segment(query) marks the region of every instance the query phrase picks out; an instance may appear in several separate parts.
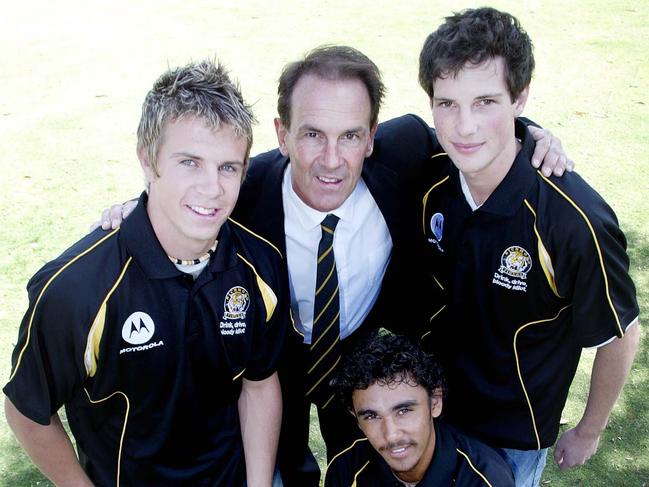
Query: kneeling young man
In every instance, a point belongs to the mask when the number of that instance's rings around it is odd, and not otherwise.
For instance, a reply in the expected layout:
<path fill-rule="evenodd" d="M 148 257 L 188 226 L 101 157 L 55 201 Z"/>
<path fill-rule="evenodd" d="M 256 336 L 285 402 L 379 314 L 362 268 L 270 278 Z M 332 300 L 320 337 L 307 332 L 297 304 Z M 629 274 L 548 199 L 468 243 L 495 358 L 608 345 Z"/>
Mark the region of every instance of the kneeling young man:
<path fill-rule="evenodd" d="M 492 486 L 505 487 L 514 485 L 512 473 L 504 459 L 494 450 L 437 419 L 442 411 L 445 383 L 442 371 L 436 360 L 403 336 L 385 334 L 375 336 L 362 343 L 348 356 L 332 384 L 337 394 L 356 418 L 359 426 L 367 438 L 358 440 L 350 447 L 333 458 L 328 467 L 325 483 L 325 487 L 349 487 L 412 486 L 425 487 L 442 486 L 471 487 Z"/>
<path fill-rule="evenodd" d="M 599 438 L 630 369 L 639 340 L 638 309 L 634 286 L 629 276 L 626 241 L 611 207 L 575 172 L 561 178 L 547 177 L 529 165 L 535 145 L 528 130 L 517 121 L 526 103 L 534 64 L 531 41 L 514 16 L 489 8 L 479 8 L 451 16 L 426 40 L 420 56 L 420 81 L 430 98 L 437 136 L 446 153 L 435 160 L 445 168 L 424 192 L 422 220 L 428 267 L 443 298 L 443 309 L 431 318 L 431 345 L 446 370 L 449 388 L 446 411 L 448 421 L 494 447 L 502 448 L 514 470 L 517 486 L 538 486 L 547 451 L 557 438 L 560 417 L 583 347 L 598 347 L 591 375 L 591 386 L 586 410 L 577 425 L 560 436 L 553 455 L 561 469 L 584 463 L 597 449 Z"/>
<path fill-rule="evenodd" d="M 56 485 L 221 486 L 259 486 L 270 486 L 281 415 L 281 396 L 275 368 L 288 319 L 286 272 L 278 250 L 230 219 L 245 172 L 252 139 L 253 115 L 223 68 L 208 60 L 163 73 L 146 97 L 138 130 L 138 154 L 148 185 L 131 217 L 117 230 L 92 232 L 38 271 L 28 284 L 29 308 L 20 327 L 10 379 L 4 390 L 7 421 L 34 462 Z M 80 454 L 79 462 L 57 412 L 63 405 Z"/>

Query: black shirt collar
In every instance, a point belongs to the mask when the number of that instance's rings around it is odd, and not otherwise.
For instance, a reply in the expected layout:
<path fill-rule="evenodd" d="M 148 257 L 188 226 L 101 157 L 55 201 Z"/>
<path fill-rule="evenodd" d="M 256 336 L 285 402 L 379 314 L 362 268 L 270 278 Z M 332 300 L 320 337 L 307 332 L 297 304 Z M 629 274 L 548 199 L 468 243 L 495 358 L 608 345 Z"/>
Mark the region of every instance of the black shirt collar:
<path fill-rule="evenodd" d="M 476 210 L 509 217 L 517 212 L 523 202 L 536 178 L 536 170 L 531 164 L 531 160 L 535 146 L 535 142 L 525 124 L 516 119 L 515 124 L 516 137 L 521 141 L 522 147 L 516 157 L 512 166 L 504 178 L 485 202 Z M 455 167 L 453 172 L 457 187 L 460 192 L 459 171 Z"/>
<path fill-rule="evenodd" d="M 451 435 L 446 434 L 445 428 L 438 425 L 438 422 L 434 422 L 435 434 L 435 448 L 432 460 L 426 472 L 421 480 L 417 483 L 417 487 L 441 486 L 451 485 L 455 474 L 457 461 L 456 443 Z M 372 452 L 378 457 L 373 461 L 380 463 L 381 475 L 382 478 L 394 478 L 394 474 L 387 463 L 383 459 L 372 447 Z M 395 485 L 399 485 L 398 481 L 395 477 Z"/>
<path fill-rule="evenodd" d="M 171 278 L 184 275 L 170 260 L 156 236 L 146 210 L 148 195 L 144 191 L 140 196 L 137 206 L 129 216 L 123 221 L 120 231 L 120 236 L 124 241 L 129 252 L 148 277 L 155 279 L 162 279 Z M 219 243 L 214 254 L 210 260 L 209 267 L 210 271 L 217 272 L 233 267 L 237 262 L 237 252 L 233 240 L 232 230 L 229 222 L 226 221 L 219 231 Z"/>

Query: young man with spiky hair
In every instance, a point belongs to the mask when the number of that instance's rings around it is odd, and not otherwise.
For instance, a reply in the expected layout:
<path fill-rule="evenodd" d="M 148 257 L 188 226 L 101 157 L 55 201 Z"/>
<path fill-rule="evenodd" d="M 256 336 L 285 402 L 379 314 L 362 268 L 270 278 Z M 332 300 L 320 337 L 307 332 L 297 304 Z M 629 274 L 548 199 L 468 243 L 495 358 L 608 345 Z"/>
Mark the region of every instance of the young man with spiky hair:
<path fill-rule="evenodd" d="M 346 358 L 332 383 L 338 397 L 356 419 L 359 427 L 366 437 L 340 453 L 329 463 L 325 483 L 326 487 L 399 487 L 404 486 L 433 487 L 441 486 L 472 487 L 506 487 L 514 485 L 512 473 L 506 462 L 495 450 L 463 434 L 438 419 L 441 413 L 446 386 L 442 370 L 437 361 L 404 336 L 378 334 L 363 342 Z"/>
<path fill-rule="evenodd" d="M 557 438 L 561 414 L 583 347 L 597 347 L 588 402 L 578 425 L 562 434 L 553 453 L 561 470 L 584 463 L 597 449 L 599 439 L 630 369 L 639 342 L 638 309 L 634 286 L 629 276 L 626 242 L 612 210 L 578 174 L 566 174 L 563 178 L 547 177 L 529 165 L 535 145 L 528 130 L 517 121 L 527 100 L 534 63 L 531 41 L 514 16 L 489 8 L 479 8 L 450 16 L 426 41 L 420 55 L 420 83 L 429 96 L 438 140 L 447 153 L 435 159 L 446 167 L 423 192 L 423 233 L 429 261 L 428 266 L 443 295 L 443 310 L 431 310 L 431 345 L 448 373 L 449 391 L 446 409 L 449 421 L 492 446 L 501 447 L 511 464 L 518 486 L 538 486 L 548 448 Z"/>
<path fill-rule="evenodd" d="M 146 96 L 139 127 L 137 152 L 148 185 L 130 219 L 115 231 L 96 230 L 39 270 L 28 284 L 30 303 L 19 332 L 10 379 L 4 390 L 7 421 L 34 462 L 56 485 L 226 486 L 271 486 L 281 414 L 281 394 L 275 369 L 289 316 L 285 267 L 278 249 L 229 218 L 237 199 L 252 141 L 253 114 L 225 70 L 214 62 L 204 61 L 165 72 Z M 79 462 L 57 412 L 63 405 L 81 457 Z"/>

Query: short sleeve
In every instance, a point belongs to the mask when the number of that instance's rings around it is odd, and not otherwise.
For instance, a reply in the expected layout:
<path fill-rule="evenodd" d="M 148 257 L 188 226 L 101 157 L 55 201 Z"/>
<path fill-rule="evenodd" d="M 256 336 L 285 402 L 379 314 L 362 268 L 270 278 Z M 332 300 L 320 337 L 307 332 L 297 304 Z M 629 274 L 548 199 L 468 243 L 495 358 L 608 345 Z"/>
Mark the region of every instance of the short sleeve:
<path fill-rule="evenodd" d="M 290 323 L 289 299 L 287 270 L 280 255 L 270 250 L 270 267 L 257 276 L 257 303 L 258 315 L 255 320 L 251 358 L 247 365 L 244 377 L 249 380 L 262 380 L 273 374 L 277 369 L 280 356 L 283 350 L 287 327 Z"/>
<path fill-rule="evenodd" d="M 573 322 L 582 347 L 590 347 L 599 345 L 614 337 L 622 337 L 627 327 L 639 314 L 635 287 L 629 275 L 629 260 L 626 250 L 626 239 L 619 226 L 614 212 L 597 194 L 588 205 L 575 203 L 576 217 L 569 227 L 563 230 L 571 232 L 562 237 L 563 243 L 556 252 L 557 258 L 556 280 L 559 293 L 571 303 L 572 308 Z"/>
<path fill-rule="evenodd" d="M 48 264 L 31 279 L 28 285 L 29 307 L 20 325 L 18 340 L 12 356 L 12 369 L 9 381 L 3 391 L 21 413 L 39 424 L 49 424 L 50 418 L 73 394 L 80 386 L 85 378 L 85 369 L 83 365 L 83 356 L 87 333 L 84 329 L 83 309 L 75 304 L 74 292 L 54 276 L 52 265 Z"/>

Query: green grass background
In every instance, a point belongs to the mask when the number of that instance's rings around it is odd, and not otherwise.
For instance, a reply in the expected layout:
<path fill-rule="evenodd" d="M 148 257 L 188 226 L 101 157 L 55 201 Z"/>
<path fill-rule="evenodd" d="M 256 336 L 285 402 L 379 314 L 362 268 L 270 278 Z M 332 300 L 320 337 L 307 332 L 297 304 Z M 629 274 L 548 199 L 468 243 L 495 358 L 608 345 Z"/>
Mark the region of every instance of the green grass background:
<path fill-rule="evenodd" d="M 97 2 L 31 0 L 4 4 L 0 14 L 0 156 L 3 160 L 0 181 L 0 239 L 0 378 L 7 380 L 18 325 L 26 306 L 25 282 L 43 264 L 80 237 L 106 204 L 127 199 L 141 192 L 142 178 L 135 154 L 135 131 L 144 94 L 164 68 L 215 55 L 230 67 L 259 117 L 253 154 L 277 146 L 271 122 L 276 113 L 276 80 L 283 65 L 321 43 L 347 43 L 367 53 L 382 69 L 389 92 L 380 118 L 385 119 L 411 111 L 431 120 L 425 95 L 416 82 L 418 51 L 426 35 L 450 12 L 483 2 L 421 1 L 396 2 L 383 0 L 352 2 L 339 0 L 266 2 L 261 0 L 176 2 L 157 0 Z M 491 4 L 517 15 L 534 40 L 537 68 L 525 114 L 558 133 L 579 171 L 614 207 L 628 238 L 632 273 L 637 286 L 641 308 L 646 309 L 649 298 L 649 114 L 649 3 L 642 1 L 577 0 L 573 1 L 496 1 Z M 563 486 L 649 486 L 649 348 L 647 334 L 643 329 L 643 342 L 627 385 L 602 439 L 599 452 L 586 466 L 562 474 L 549 462 L 542 485 Z M 17 445 L 2 417 L 0 421 L 0 486 L 48 485 Z M 572 426 L 579 419 L 585 402 L 592 352 L 586 352 L 563 415 Z M 322 444 L 315 434 L 314 445 L 322 459 Z"/>

